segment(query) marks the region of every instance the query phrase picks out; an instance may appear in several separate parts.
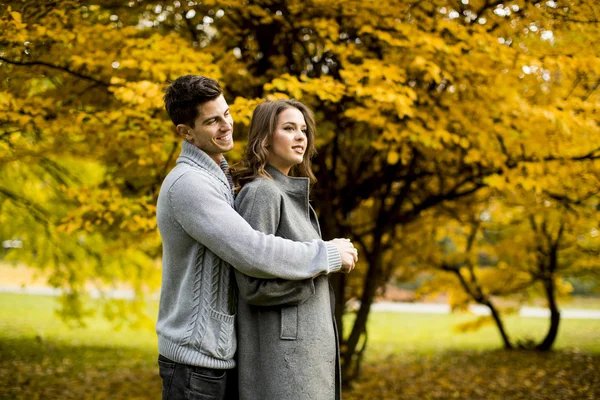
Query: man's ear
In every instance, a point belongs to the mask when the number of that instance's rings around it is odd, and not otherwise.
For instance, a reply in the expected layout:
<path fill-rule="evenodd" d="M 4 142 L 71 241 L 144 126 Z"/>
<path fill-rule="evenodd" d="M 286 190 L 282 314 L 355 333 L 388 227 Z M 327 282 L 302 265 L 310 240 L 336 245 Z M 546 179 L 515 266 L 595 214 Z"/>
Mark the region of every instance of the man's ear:
<path fill-rule="evenodd" d="M 184 124 L 179 124 L 176 126 L 176 130 L 179 135 L 185 139 L 189 140 L 191 139 L 191 135 L 189 131 L 189 128 Z"/>

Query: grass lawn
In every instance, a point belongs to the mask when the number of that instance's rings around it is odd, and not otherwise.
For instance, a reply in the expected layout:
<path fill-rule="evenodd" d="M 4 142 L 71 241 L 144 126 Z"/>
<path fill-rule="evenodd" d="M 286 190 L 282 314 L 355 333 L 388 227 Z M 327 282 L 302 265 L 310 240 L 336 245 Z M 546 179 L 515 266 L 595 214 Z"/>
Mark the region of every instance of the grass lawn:
<path fill-rule="evenodd" d="M 69 328 L 53 313 L 58 303 L 54 297 L 0 293 L 0 377 L 0 399 L 160 399 L 161 383 L 156 370 L 156 334 L 149 330 L 114 329 L 106 320 L 96 318 L 89 321 L 86 328 Z"/>
<path fill-rule="evenodd" d="M 494 327 L 488 326 L 477 332 L 462 334 L 453 332 L 453 326 L 473 317 L 450 315 L 423 315 L 400 313 L 373 313 L 369 323 L 369 338 L 362 376 L 345 395 L 344 400 L 380 399 L 600 399 L 600 320 L 563 320 L 554 352 L 545 354 L 523 351 L 506 352 L 497 349 L 502 345 Z M 56 299 L 51 297 L 0 293 L 0 399 L 160 399 L 160 384 L 156 364 L 156 337 L 152 330 L 114 329 L 110 323 L 98 318 L 90 320 L 87 327 L 70 329 L 54 316 Z M 545 333 L 547 319 L 525 319 L 514 316 L 506 319 L 510 334 L 539 339 Z"/>
<path fill-rule="evenodd" d="M 503 346 L 501 338 L 495 325 L 488 325 L 475 332 L 458 333 L 455 328 L 457 324 L 478 318 L 468 315 L 415 314 L 378 312 L 371 315 L 368 330 L 368 348 L 375 354 L 402 354 L 408 352 L 426 355 L 446 351 L 469 350 L 493 350 Z M 591 320 L 579 319 L 562 319 L 557 340 L 554 345 L 555 350 L 571 349 L 588 352 L 600 353 L 600 319 Z M 539 342 L 545 336 L 549 321 L 545 318 L 523 318 L 516 316 L 505 317 L 506 330 L 513 341 L 530 339 Z M 348 318 L 349 324 L 352 318 Z"/>
<path fill-rule="evenodd" d="M 361 377 L 346 394 L 344 400 L 401 399 L 476 399 L 569 400 L 600 399 L 600 320 L 563 319 L 553 352 L 543 353 L 521 350 L 505 351 L 500 349 L 502 342 L 495 326 L 487 326 L 476 332 L 456 333 L 454 325 L 474 318 L 466 315 L 423 315 L 399 313 L 373 313 L 368 324 L 369 338 Z M 512 316 L 505 319 L 508 333 L 516 339 L 531 339 L 539 342 L 545 335 L 548 323 L 547 319 L 533 318 L 529 319 Z"/>

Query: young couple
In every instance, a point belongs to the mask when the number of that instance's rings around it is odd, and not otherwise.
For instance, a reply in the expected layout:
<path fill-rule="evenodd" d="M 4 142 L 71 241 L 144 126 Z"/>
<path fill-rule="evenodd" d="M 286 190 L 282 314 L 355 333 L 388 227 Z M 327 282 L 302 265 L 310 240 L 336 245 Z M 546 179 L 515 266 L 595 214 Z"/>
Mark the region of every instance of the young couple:
<path fill-rule="evenodd" d="M 157 220 L 163 243 L 163 274 L 157 327 L 160 372 L 163 382 L 163 399 L 322 400 L 340 399 L 339 353 L 333 310 L 333 293 L 328 282 L 327 274 L 352 271 L 357 260 L 357 251 L 348 239 L 321 240 L 317 218 L 309 202 L 309 189 L 314 180 L 310 159 L 315 151 L 315 123 L 313 113 L 302 103 L 292 100 L 265 101 L 254 110 L 243 162 L 231 174 L 223 153 L 233 149 L 233 124 L 228 105 L 217 82 L 209 78 L 189 75 L 178 78 L 166 89 L 165 108 L 184 141 L 176 166 L 164 180 L 158 199 Z M 237 194 L 234 199 L 234 180 Z"/>

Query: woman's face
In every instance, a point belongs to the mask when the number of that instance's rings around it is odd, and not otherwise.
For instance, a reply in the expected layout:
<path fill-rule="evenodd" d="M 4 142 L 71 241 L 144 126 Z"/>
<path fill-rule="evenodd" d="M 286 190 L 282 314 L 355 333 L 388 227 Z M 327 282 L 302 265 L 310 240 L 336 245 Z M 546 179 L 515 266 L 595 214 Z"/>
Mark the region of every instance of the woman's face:
<path fill-rule="evenodd" d="M 303 114 L 297 108 L 289 107 L 282 111 L 279 115 L 276 128 L 272 138 L 272 142 L 268 148 L 269 152 L 267 161 L 273 166 L 283 173 L 287 175 L 292 166 L 302 163 L 307 146 L 306 124 Z"/>

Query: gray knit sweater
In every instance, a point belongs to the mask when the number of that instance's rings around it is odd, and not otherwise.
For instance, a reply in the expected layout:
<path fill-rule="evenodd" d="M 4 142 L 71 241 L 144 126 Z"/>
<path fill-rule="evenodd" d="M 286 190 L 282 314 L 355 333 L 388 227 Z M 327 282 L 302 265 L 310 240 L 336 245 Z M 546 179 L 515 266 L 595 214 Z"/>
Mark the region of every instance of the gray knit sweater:
<path fill-rule="evenodd" d="M 294 242 L 255 231 L 233 208 L 234 201 L 227 178 L 221 169 L 207 154 L 185 140 L 176 166 L 165 179 L 160 191 L 157 207 L 157 221 L 163 244 L 163 260 L 162 283 L 157 326 L 159 353 L 172 360 L 184 364 L 223 369 L 233 368 L 236 348 L 235 315 L 236 311 L 232 266 L 247 275 L 258 278 L 282 278 L 290 280 L 301 280 L 337 271 L 341 268 L 341 257 L 333 244 L 319 240 L 304 243 Z"/>

